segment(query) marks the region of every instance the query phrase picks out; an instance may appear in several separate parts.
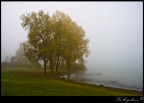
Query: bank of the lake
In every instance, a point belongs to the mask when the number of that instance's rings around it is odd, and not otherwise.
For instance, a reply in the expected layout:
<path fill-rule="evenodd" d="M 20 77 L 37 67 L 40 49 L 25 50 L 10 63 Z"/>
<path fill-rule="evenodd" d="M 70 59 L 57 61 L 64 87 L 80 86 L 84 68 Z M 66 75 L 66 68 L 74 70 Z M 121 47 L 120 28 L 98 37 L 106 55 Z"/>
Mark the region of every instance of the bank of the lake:
<path fill-rule="evenodd" d="M 3 96 L 142 96 L 144 92 L 140 91 L 129 90 L 123 89 L 119 89 L 108 87 L 99 86 L 95 85 L 92 85 L 84 83 L 74 82 L 76 81 L 65 80 L 58 78 L 60 75 L 64 75 L 66 73 L 62 71 L 59 71 L 59 73 L 53 73 L 49 72 L 45 75 L 44 76 L 43 72 L 37 69 L 25 68 L 27 67 L 20 68 L 20 67 L 18 68 L 2 68 L 1 71 L 1 94 Z"/>

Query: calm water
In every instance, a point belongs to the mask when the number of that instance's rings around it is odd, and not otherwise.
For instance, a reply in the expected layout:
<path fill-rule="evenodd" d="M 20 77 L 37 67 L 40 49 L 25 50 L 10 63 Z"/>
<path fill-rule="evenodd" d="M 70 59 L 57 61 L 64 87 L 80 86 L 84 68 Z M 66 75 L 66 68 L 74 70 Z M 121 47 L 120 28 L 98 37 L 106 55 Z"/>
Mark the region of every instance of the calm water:
<path fill-rule="evenodd" d="M 74 74 L 71 74 L 71 78 L 76 81 L 88 83 L 93 84 L 100 85 L 112 87 L 119 88 L 123 88 L 132 90 L 136 90 L 143 91 L 143 81 L 142 77 L 143 79 L 142 73 L 137 74 L 135 71 L 135 73 L 133 72 L 117 72 L 115 71 L 111 72 L 109 71 L 105 72 L 99 69 L 88 69 L 85 71 L 80 71 Z"/>

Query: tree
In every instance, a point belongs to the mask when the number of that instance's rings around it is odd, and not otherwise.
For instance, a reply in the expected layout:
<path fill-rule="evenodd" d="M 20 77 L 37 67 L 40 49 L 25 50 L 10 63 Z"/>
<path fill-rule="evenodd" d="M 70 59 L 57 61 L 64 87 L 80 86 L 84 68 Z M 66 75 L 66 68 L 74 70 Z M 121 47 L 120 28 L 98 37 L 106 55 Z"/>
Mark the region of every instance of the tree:
<path fill-rule="evenodd" d="M 21 24 L 24 29 L 28 31 L 28 42 L 30 46 L 26 45 L 28 44 L 24 44 L 25 48 L 25 54 L 29 59 L 30 61 L 34 63 L 42 60 L 43 61 L 44 69 L 44 73 L 46 73 L 46 69 L 47 65 L 48 64 L 51 69 L 52 73 L 53 71 L 54 66 L 55 68 L 57 73 L 61 61 L 65 61 L 65 62 L 67 66 L 68 70 L 70 70 L 72 64 L 76 62 L 77 60 L 80 61 L 84 61 L 83 57 L 84 57 L 85 54 L 87 56 L 89 53 L 88 47 L 87 45 L 89 41 L 85 36 L 85 33 L 83 29 L 74 22 L 72 21 L 70 17 L 62 12 L 58 11 L 55 12 L 52 16 L 51 18 L 47 12 L 47 14 L 42 11 L 37 12 L 39 13 L 33 12 L 30 14 L 22 15 L 21 19 L 22 21 L 22 23 Z"/>
<path fill-rule="evenodd" d="M 62 12 L 57 11 L 55 12 L 57 13 L 53 14 L 52 19 L 55 24 L 54 28 L 55 34 L 55 41 L 57 46 L 56 55 L 56 61 L 57 59 L 56 66 L 56 71 L 58 70 L 58 66 L 60 62 L 60 59 L 64 59 L 66 62 L 66 64 L 69 71 L 70 69 L 72 64 L 76 62 L 76 60 L 80 61 L 84 61 L 83 56 L 88 56 L 89 52 L 87 44 L 89 43 L 89 40 L 85 37 L 85 33 L 83 29 L 74 22 L 72 21 L 70 17 Z"/>
<path fill-rule="evenodd" d="M 5 56 L 5 58 L 4 62 L 10 62 L 10 56 Z"/>
<path fill-rule="evenodd" d="M 13 63 L 17 63 L 15 62 L 17 61 L 15 56 L 12 56 L 11 58 L 11 62 Z"/>
<path fill-rule="evenodd" d="M 53 37 L 51 33 L 50 21 L 50 17 L 49 14 L 46 14 L 42 11 L 37 12 L 39 13 L 32 12 L 31 14 L 23 15 L 22 16 L 22 24 L 21 22 L 22 27 L 26 29 L 27 31 L 28 29 L 28 42 L 34 47 L 35 55 L 37 55 L 38 59 L 43 61 L 44 69 L 44 73 L 46 73 L 46 65 L 48 61 L 48 54 L 49 50 L 48 46 L 49 48 L 49 43 Z"/>
<path fill-rule="evenodd" d="M 55 59 L 55 63 L 56 67 L 55 65 L 56 71 L 57 73 L 59 66 L 60 62 L 62 59 L 62 53 L 64 50 L 63 45 L 64 47 L 64 41 L 63 41 L 65 38 L 65 29 L 66 27 L 64 26 L 67 26 L 62 24 L 67 21 L 61 20 L 66 18 L 63 18 L 65 14 L 63 16 L 63 13 L 58 11 L 56 11 L 56 13 L 52 15 L 52 18 L 53 30 L 55 34 L 54 37 L 55 47 L 54 45 L 55 51 L 55 55 L 54 53 Z"/>
<path fill-rule="evenodd" d="M 11 57 L 10 61 L 11 59 L 11 62 L 21 64 L 30 64 L 30 63 L 28 59 L 25 55 L 24 48 L 22 44 L 22 42 L 17 50 L 15 55 Z"/>
<path fill-rule="evenodd" d="M 26 41 L 26 42 L 23 43 L 24 53 L 25 55 L 28 59 L 33 65 L 33 66 L 37 66 L 38 64 L 38 53 L 34 48 L 34 47 L 29 44 L 30 43 Z"/>

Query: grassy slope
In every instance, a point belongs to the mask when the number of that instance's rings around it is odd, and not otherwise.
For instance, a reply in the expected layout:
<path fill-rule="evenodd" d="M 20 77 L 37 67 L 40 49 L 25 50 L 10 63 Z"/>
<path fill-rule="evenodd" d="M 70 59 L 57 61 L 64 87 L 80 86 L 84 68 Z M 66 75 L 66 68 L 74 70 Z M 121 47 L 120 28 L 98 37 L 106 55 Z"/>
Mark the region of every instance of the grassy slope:
<path fill-rule="evenodd" d="M 2 71 L 1 82 L 1 95 L 4 96 L 142 96 L 142 92 L 132 91 L 128 90 L 111 88 L 105 87 L 96 86 L 83 83 L 80 83 L 71 81 L 63 80 L 56 78 L 56 75 L 61 75 L 65 73 L 66 72 L 61 71 L 61 72 L 57 74 L 56 73 L 50 74 L 52 73 L 48 72 L 47 75 L 44 75 L 42 71 L 30 68 L 25 68 L 25 67 L 23 68 L 4 68 L 0 71 Z"/>

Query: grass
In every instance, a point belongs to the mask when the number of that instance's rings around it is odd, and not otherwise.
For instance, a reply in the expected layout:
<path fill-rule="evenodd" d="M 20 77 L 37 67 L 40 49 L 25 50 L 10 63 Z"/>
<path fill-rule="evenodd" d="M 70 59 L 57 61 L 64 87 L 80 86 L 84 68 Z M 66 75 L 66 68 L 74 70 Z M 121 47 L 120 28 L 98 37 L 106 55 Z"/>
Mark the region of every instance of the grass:
<path fill-rule="evenodd" d="M 143 92 L 131 90 L 121 89 L 112 88 L 108 87 L 104 87 L 82 83 L 72 81 L 68 80 L 63 80 L 57 77 L 66 73 L 66 71 L 62 70 L 58 72 L 60 73 L 51 73 L 49 70 L 48 72 L 45 76 L 43 73 L 43 69 L 30 68 L 26 67 L 19 67 L 17 68 L 2 68 L 1 71 L 1 95 L 4 96 L 142 96 L 143 94 Z"/>

